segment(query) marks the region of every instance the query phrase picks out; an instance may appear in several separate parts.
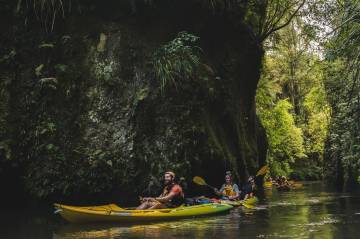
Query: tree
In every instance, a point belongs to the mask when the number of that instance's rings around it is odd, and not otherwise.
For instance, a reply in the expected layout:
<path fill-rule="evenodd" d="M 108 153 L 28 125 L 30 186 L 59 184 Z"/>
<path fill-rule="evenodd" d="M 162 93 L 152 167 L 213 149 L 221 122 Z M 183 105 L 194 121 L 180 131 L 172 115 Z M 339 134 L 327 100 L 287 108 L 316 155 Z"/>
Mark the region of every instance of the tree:
<path fill-rule="evenodd" d="M 303 134 L 301 128 L 297 127 L 293 116 L 290 112 L 292 106 L 285 98 L 284 100 L 280 100 L 275 104 L 273 108 L 263 109 L 259 115 L 266 130 L 267 136 L 269 142 L 268 161 L 273 176 L 285 175 L 289 175 L 291 172 L 290 164 L 295 162 L 295 160 L 306 157 L 303 143 Z M 259 99 L 260 102 L 263 99 Z M 261 98 L 262 96 L 257 97 Z"/>
<path fill-rule="evenodd" d="M 286 170 L 279 170 L 280 166 L 273 170 L 285 173 L 293 171 L 293 175 L 302 178 L 316 179 L 322 176 L 321 170 L 323 150 L 324 144 L 328 129 L 329 114 L 329 110 L 324 88 L 323 77 L 324 64 L 317 53 L 313 53 L 314 34 L 313 29 L 300 18 L 296 16 L 291 23 L 272 36 L 266 43 L 267 53 L 265 57 L 264 66 L 261 79 L 258 90 L 257 101 L 258 112 L 268 134 L 276 134 L 277 128 L 265 123 L 268 119 L 264 118 L 265 112 L 270 112 L 274 114 L 274 109 L 281 100 L 287 100 L 290 105 L 288 108 L 289 112 L 295 123 L 295 127 L 301 129 L 301 139 L 303 150 L 303 154 L 296 154 L 297 151 L 290 151 L 283 148 L 283 145 L 271 142 L 277 138 L 269 136 L 269 162 L 277 164 L 280 157 L 274 155 L 274 151 L 279 151 L 288 156 Z M 289 125 L 286 132 L 288 133 L 293 131 Z M 284 152 L 294 152 L 292 156 Z M 275 146 L 275 150 L 270 148 Z M 285 119 L 277 119 L 281 121 Z"/>
<path fill-rule="evenodd" d="M 272 34 L 276 32 L 289 25 L 299 12 L 305 4 L 307 0 L 264 0 L 264 5 L 266 9 L 266 13 L 264 17 L 260 20 L 258 32 L 258 37 L 261 43 L 268 38 Z"/>
<path fill-rule="evenodd" d="M 332 116 L 330 128 L 330 133 L 327 142 L 325 152 L 325 158 L 326 176 L 328 180 L 336 183 L 340 186 L 349 187 L 355 184 L 359 180 L 360 170 L 360 120 L 360 51 L 360 26 L 359 22 L 360 16 L 360 5 L 358 1 L 351 0 L 337 2 L 339 13 L 335 16 L 334 29 L 334 36 L 328 44 L 327 53 L 326 57 L 329 62 L 326 73 L 326 90 L 332 111 Z"/>

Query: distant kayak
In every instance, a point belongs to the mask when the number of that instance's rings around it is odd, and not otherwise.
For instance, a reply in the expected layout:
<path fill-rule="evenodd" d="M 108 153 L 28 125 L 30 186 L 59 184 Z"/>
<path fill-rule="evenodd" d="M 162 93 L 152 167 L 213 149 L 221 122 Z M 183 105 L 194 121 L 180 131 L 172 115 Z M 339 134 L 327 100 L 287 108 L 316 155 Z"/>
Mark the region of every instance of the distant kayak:
<path fill-rule="evenodd" d="M 263 187 L 268 189 L 269 187 L 269 189 L 272 188 L 273 184 L 272 182 L 264 182 L 263 186 L 265 186 Z"/>
<path fill-rule="evenodd" d="M 228 204 L 212 203 L 210 204 L 206 204 L 191 206 L 183 206 L 176 208 L 149 210 L 134 210 L 121 208 L 114 204 L 108 204 L 108 205 L 80 207 L 76 206 L 70 206 L 59 204 L 54 204 L 57 213 L 58 213 L 66 220 L 73 223 L 103 222 L 139 222 L 161 220 L 166 220 L 199 216 L 202 216 L 216 214 L 228 211 L 234 207 Z"/>

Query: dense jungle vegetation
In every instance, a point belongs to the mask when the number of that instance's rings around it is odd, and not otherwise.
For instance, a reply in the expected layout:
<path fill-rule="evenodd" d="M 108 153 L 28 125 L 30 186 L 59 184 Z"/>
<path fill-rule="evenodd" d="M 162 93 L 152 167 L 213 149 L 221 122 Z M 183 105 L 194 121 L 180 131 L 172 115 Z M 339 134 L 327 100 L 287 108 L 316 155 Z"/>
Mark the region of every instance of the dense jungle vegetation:
<path fill-rule="evenodd" d="M 266 130 L 269 143 L 269 149 L 267 159 L 272 171 L 272 175 L 288 175 L 300 179 L 320 179 L 324 177 L 329 181 L 337 184 L 341 187 L 347 187 L 355 185 L 359 179 L 359 101 L 359 14 L 360 6 L 358 1 L 316 1 L 315 5 L 305 7 L 302 12 L 285 28 L 275 34 L 267 41 L 262 78 L 258 86 L 257 101 L 257 107 L 258 113 Z"/>
<path fill-rule="evenodd" d="M 153 0 L 100 1 L 62 0 L 0 0 L 0 179 L 9 199 L 23 195 L 50 200 L 54 198 L 110 200 L 117 197 L 131 198 L 143 193 L 157 193 L 161 184 L 161 175 L 165 170 L 172 169 L 189 183 L 193 175 L 204 175 L 214 184 L 222 183 L 224 170 L 232 170 L 237 181 L 243 181 L 267 163 L 272 176 L 286 175 L 299 180 L 313 180 L 324 179 L 343 188 L 348 188 L 360 183 L 360 3 L 356 0 L 327 1 L 323 0 Z"/>

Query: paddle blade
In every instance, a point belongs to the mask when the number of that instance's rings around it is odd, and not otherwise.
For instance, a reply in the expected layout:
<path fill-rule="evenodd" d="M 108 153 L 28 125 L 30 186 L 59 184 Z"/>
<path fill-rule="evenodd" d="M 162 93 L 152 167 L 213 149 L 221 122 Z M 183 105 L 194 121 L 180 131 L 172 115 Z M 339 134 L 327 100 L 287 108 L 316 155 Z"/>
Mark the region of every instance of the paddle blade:
<path fill-rule="evenodd" d="M 264 166 L 257 172 L 256 177 L 262 175 L 266 174 L 269 170 L 269 167 L 266 165 Z"/>
<path fill-rule="evenodd" d="M 193 182 L 199 185 L 206 186 L 207 184 L 204 179 L 198 176 L 196 176 L 193 178 Z"/>
<path fill-rule="evenodd" d="M 244 203 L 241 205 L 248 209 L 255 209 L 256 207 L 256 206 L 245 203 Z"/>

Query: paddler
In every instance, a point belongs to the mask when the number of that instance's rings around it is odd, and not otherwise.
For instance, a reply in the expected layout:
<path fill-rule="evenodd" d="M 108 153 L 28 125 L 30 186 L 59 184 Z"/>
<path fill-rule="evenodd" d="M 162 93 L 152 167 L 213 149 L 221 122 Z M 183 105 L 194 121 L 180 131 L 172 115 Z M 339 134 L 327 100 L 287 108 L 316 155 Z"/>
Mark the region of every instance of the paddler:
<path fill-rule="evenodd" d="M 266 177 L 266 182 L 271 183 L 273 183 L 273 180 L 271 176 L 267 178 Z"/>
<path fill-rule="evenodd" d="M 136 208 L 139 210 L 149 209 L 153 209 L 172 208 L 177 207 L 183 204 L 185 200 L 184 199 L 184 194 L 182 189 L 181 186 L 175 183 L 175 173 L 171 171 L 169 171 L 164 174 L 164 186 L 163 193 L 158 197 L 154 198 L 150 197 L 144 198 L 141 200 L 142 204 Z"/>
<path fill-rule="evenodd" d="M 238 200 L 240 195 L 240 191 L 238 185 L 234 183 L 233 184 L 232 176 L 230 171 L 227 171 L 225 177 L 225 182 L 219 190 L 216 187 L 214 190 L 215 194 L 222 197 L 222 199 L 234 200 Z"/>
<path fill-rule="evenodd" d="M 248 179 L 248 181 L 244 186 L 242 191 L 242 195 L 241 196 L 242 200 L 246 200 L 253 197 L 256 189 L 255 179 L 254 176 L 250 176 Z"/>
<path fill-rule="evenodd" d="M 281 190 L 290 190 L 291 188 L 291 184 L 290 184 L 285 176 L 281 176 L 277 185 L 277 188 Z"/>

